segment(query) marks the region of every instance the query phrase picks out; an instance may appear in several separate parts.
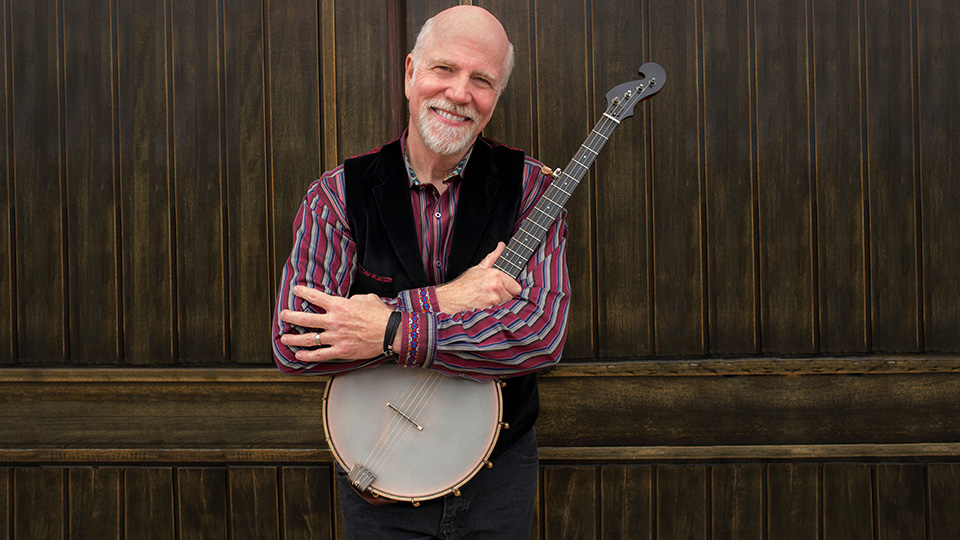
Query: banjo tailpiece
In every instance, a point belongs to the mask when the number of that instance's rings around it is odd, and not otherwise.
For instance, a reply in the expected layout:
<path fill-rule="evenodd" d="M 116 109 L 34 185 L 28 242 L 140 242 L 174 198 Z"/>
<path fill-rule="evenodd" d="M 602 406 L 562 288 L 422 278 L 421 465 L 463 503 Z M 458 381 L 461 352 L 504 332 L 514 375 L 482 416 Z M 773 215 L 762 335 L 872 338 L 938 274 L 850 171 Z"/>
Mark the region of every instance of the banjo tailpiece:
<path fill-rule="evenodd" d="M 351 484 L 359 491 L 365 491 L 372 483 L 376 479 L 376 475 L 375 475 L 361 464 L 360 463 L 356 463 L 348 474 L 348 478 Z"/>

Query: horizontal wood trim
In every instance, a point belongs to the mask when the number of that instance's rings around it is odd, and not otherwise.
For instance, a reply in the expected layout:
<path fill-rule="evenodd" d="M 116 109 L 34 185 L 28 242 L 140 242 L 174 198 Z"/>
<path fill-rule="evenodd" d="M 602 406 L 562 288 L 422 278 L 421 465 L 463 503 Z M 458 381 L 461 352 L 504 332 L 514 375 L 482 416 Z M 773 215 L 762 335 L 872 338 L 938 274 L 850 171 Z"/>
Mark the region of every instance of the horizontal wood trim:
<path fill-rule="evenodd" d="M 541 380 L 542 413 L 537 429 L 545 460 L 650 462 L 676 460 L 780 460 L 882 458 L 940 459 L 960 456 L 960 374 L 958 358 L 871 357 L 848 359 L 738 359 L 566 364 L 545 372 Z M 322 428 L 321 403 L 327 377 L 291 377 L 271 368 L 67 369 L 0 368 L 0 463 L 331 463 Z"/>

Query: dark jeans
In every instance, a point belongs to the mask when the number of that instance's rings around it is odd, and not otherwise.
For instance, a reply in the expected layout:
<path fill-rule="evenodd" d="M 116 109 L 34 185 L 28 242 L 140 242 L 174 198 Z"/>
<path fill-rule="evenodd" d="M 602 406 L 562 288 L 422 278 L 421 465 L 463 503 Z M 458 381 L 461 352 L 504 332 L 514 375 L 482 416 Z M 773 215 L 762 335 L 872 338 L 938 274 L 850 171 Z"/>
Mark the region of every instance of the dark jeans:
<path fill-rule="evenodd" d="M 371 505 L 358 496 L 348 484 L 346 473 L 338 465 L 337 472 L 346 536 L 347 540 L 468 540 L 521 540 L 530 538 L 534 505 L 537 488 L 538 460 L 535 434 L 533 429 L 497 460 L 492 468 L 484 468 L 461 488 L 461 496 L 450 495 L 421 503 L 419 507 L 403 502 L 380 506 Z"/>

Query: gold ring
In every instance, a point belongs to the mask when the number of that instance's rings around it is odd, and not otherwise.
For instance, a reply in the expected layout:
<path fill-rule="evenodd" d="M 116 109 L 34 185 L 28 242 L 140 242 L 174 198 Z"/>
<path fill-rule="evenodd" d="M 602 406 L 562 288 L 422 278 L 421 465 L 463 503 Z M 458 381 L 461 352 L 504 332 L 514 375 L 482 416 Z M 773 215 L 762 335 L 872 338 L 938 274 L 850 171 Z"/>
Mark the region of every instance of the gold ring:
<path fill-rule="evenodd" d="M 322 346 L 321 339 L 321 333 L 317 332 L 314 337 L 315 345 L 318 347 Z"/>

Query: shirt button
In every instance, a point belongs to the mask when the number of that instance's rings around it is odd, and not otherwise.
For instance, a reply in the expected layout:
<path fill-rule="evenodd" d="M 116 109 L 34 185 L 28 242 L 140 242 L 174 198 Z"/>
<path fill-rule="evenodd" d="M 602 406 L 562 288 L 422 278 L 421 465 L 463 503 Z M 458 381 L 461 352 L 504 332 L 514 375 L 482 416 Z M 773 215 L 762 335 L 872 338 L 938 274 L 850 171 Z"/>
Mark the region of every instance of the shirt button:
<path fill-rule="evenodd" d="M 435 263 L 436 266 L 439 267 L 441 266 L 441 261 L 439 260 L 438 259 Z"/>
<path fill-rule="evenodd" d="M 441 219 L 441 217 L 442 217 L 440 212 L 436 212 L 435 214 L 435 218 L 437 219 Z"/>

